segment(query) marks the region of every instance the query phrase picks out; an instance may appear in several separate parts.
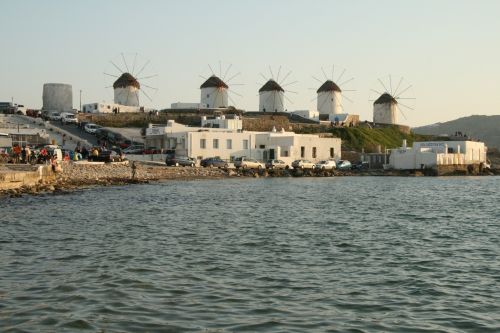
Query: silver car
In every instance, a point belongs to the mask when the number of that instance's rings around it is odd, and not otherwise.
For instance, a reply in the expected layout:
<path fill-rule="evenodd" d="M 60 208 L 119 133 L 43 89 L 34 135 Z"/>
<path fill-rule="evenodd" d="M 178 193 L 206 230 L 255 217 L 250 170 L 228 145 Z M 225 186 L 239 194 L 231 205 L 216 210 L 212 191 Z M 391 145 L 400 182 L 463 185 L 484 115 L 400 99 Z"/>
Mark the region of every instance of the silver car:
<path fill-rule="evenodd" d="M 332 170 L 336 168 L 336 164 L 335 160 L 322 160 L 316 164 L 315 167 L 316 170 Z"/>
<path fill-rule="evenodd" d="M 239 157 L 241 158 L 236 158 L 234 161 L 234 165 L 238 170 L 238 168 L 247 169 L 262 169 L 266 166 L 264 164 L 255 159 L 243 157 Z"/>
<path fill-rule="evenodd" d="M 301 160 L 296 160 L 292 162 L 292 167 L 295 169 L 314 169 L 315 165 L 314 163 L 308 160 L 304 159 L 299 159 Z"/>

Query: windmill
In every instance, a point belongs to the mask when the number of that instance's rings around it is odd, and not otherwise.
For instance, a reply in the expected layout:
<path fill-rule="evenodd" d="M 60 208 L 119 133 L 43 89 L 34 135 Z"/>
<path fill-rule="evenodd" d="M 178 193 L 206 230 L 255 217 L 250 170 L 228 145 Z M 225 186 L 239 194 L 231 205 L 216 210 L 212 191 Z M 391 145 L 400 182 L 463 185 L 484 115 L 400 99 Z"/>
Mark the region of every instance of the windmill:
<path fill-rule="evenodd" d="M 107 87 L 113 87 L 114 95 L 114 103 L 122 105 L 140 107 L 139 96 L 141 93 L 151 102 L 158 89 L 154 85 L 152 81 L 158 77 L 158 74 L 152 73 L 150 65 L 150 61 L 142 61 L 137 53 L 129 54 L 122 53 L 114 59 L 110 61 L 110 67 L 102 74 L 114 81 Z"/>
<path fill-rule="evenodd" d="M 399 79 L 397 85 L 393 87 L 393 81 L 391 75 L 389 75 L 387 80 L 378 79 L 378 83 L 382 86 L 383 92 L 372 89 L 372 92 L 376 93 L 379 97 L 373 101 L 373 123 L 390 124 L 399 124 L 398 115 L 398 111 L 402 114 L 405 119 L 407 119 L 402 110 L 402 107 L 413 111 L 414 108 L 401 102 L 401 100 L 416 100 L 412 97 L 403 97 L 403 94 L 408 92 L 412 85 L 403 84 L 404 78 L 402 77 Z"/>
<path fill-rule="evenodd" d="M 280 79 L 280 77 L 282 66 L 280 66 L 277 72 L 277 76 L 275 77 L 271 67 L 269 65 L 270 79 L 267 79 L 261 72 L 260 74 L 265 81 L 266 81 L 259 90 L 259 111 L 266 112 L 281 112 L 285 111 L 284 103 L 284 99 L 286 99 L 293 104 L 289 98 L 284 94 L 287 92 L 297 94 L 297 92 L 291 91 L 283 89 L 290 85 L 297 83 L 297 81 L 287 81 L 289 78 L 292 71 L 291 70 L 285 75 Z"/>
<path fill-rule="evenodd" d="M 239 83 L 231 83 L 231 81 L 240 75 L 240 71 L 234 74 L 231 72 L 232 64 L 225 66 L 219 61 L 219 71 L 218 76 L 210 64 L 208 66 L 212 74 L 208 78 L 200 75 L 201 78 L 205 79 L 205 82 L 200 86 L 201 94 L 200 102 L 204 108 L 227 108 L 229 105 L 228 100 L 234 105 L 236 104 L 234 100 L 230 95 L 236 95 L 240 97 L 243 97 L 228 85 L 235 86 L 243 85 Z"/>
<path fill-rule="evenodd" d="M 340 89 L 345 85 L 355 79 L 354 78 L 344 79 L 344 75 L 347 69 L 343 69 L 339 75 L 337 76 L 335 72 L 335 65 L 333 65 L 330 76 L 329 77 L 322 66 L 321 69 L 323 76 L 326 81 L 323 81 L 314 76 L 311 76 L 322 85 L 316 90 L 317 96 L 312 100 L 317 100 L 317 109 L 320 115 L 336 116 L 336 115 L 344 113 L 344 108 L 342 102 L 342 97 L 351 102 L 353 101 L 345 95 L 345 92 L 355 91 L 351 89 Z"/>

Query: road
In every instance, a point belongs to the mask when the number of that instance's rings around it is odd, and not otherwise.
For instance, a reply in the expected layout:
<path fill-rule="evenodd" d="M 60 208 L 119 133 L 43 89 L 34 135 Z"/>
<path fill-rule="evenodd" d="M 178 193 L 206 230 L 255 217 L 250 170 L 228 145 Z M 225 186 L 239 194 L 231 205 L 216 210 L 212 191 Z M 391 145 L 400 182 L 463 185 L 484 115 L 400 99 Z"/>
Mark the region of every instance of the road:
<path fill-rule="evenodd" d="M 85 140 L 86 140 L 94 146 L 97 146 L 97 140 L 95 136 L 84 131 L 83 128 L 79 128 L 76 124 L 63 124 L 59 121 L 50 121 L 50 124 L 66 131 Z"/>

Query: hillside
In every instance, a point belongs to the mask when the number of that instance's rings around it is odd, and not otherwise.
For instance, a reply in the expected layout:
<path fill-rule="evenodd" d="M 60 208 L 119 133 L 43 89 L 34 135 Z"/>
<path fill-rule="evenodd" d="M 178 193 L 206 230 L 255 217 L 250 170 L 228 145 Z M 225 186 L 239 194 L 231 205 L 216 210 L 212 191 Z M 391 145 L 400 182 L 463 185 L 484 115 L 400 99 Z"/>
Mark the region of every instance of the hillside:
<path fill-rule="evenodd" d="M 500 149 L 500 115 L 488 116 L 475 115 L 473 116 L 465 117 L 446 122 L 433 124 L 431 125 L 413 128 L 414 133 L 433 135 L 444 135 L 442 134 L 453 135 L 458 131 L 459 131 L 474 139 L 478 139 L 485 142 L 488 147 L 493 148 Z"/>
<path fill-rule="evenodd" d="M 376 152 L 379 145 L 382 150 L 401 147 L 404 138 L 410 147 L 414 141 L 422 141 L 435 139 L 434 136 L 421 135 L 402 131 L 397 126 L 382 128 L 370 128 L 361 126 L 357 127 L 347 127 L 333 128 L 326 126 L 293 126 L 293 130 L 297 133 L 307 134 L 318 133 L 330 133 L 335 137 L 342 138 L 342 150 L 348 150 L 361 152 L 363 148 L 365 152 Z"/>
<path fill-rule="evenodd" d="M 380 145 L 381 149 L 387 149 L 401 147 L 404 138 L 409 146 L 412 146 L 414 141 L 419 141 L 428 140 L 431 138 L 420 135 L 416 135 L 412 133 L 407 134 L 401 131 L 396 127 L 380 128 L 370 129 L 372 128 L 358 127 L 346 128 L 335 128 L 330 131 L 333 135 L 342 139 L 342 144 L 345 150 L 361 151 L 363 149 L 367 152 L 376 152 L 379 145 Z"/>

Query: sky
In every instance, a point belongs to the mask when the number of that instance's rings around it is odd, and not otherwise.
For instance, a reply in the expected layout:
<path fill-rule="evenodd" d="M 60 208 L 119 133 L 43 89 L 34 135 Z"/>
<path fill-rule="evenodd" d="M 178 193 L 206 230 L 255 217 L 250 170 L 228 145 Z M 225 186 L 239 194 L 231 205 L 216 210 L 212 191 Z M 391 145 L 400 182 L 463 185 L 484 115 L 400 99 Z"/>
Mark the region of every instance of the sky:
<path fill-rule="evenodd" d="M 321 1 L 266 0 L 238 1 L 231 0 L 205 1 L 184 0 L 180 1 L 124 0 L 92 1 L 19 0 L 2 2 L 0 69 L 0 101 L 11 101 L 32 108 L 41 108 L 43 83 L 65 83 L 73 85 L 73 106 L 78 109 L 81 95 L 82 104 L 113 100 L 112 82 L 118 71 L 111 62 L 124 70 L 123 54 L 130 70 L 135 65 L 135 71 L 147 64 L 140 76 L 154 76 L 139 82 L 156 89 L 143 89 L 152 100 L 141 94 L 141 104 L 159 109 L 167 108 L 174 102 L 200 102 L 200 84 L 213 72 L 223 76 L 230 65 L 226 80 L 238 73 L 229 83 L 231 97 L 236 107 L 246 110 L 258 110 L 258 90 L 271 75 L 282 78 L 291 71 L 284 83 L 288 99 L 284 108 L 290 111 L 316 108 L 315 91 L 326 78 L 332 78 L 338 83 L 355 78 L 340 87 L 344 92 L 343 106 L 346 113 L 360 114 L 360 119 L 372 120 L 372 104 L 378 93 L 395 88 L 402 77 L 401 91 L 410 86 L 401 96 L 409 99 L 400 101 L 411 108 L 402 107 L 401 123 L 412 126 L 426 125 L 472 115 L 500 115 L 500 1 L 429 1 L 425 0 L 413 1 Z"/>

